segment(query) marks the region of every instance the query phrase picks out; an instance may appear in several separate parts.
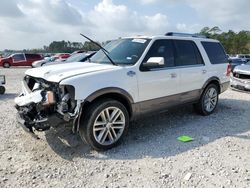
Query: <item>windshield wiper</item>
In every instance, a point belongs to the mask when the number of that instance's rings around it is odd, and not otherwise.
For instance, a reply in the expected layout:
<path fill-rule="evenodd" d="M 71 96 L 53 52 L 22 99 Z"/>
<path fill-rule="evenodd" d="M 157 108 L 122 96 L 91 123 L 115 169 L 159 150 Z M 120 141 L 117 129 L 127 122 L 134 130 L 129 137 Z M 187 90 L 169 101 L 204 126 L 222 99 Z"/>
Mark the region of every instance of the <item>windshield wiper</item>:
<path fill-rule="evenodd" d="M 98 43 L 94 41 L 88 37 L 80 33 L 80 35 L 87 39 L 91 42 L 98 46 L 99 48 L 100 46 L 100 48 L 103 52 L 105 55 L 110 61 L 113 65 L 117 66 L 117 65 L 111 58 L 108 54 L 110 53 L 103 47 Z"/>

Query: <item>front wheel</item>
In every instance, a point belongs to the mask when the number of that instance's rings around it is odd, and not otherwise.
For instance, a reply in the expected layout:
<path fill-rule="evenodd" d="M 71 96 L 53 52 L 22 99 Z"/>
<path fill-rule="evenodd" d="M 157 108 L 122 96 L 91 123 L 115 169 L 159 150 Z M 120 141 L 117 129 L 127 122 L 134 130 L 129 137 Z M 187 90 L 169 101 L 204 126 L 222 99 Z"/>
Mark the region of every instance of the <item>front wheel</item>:
<path fill-rule="evenodd" d="M 104 99 L 96 102 L 88 108 L 83 116 L 81 125 L 79 131 L 81 138 L 85 141 L 93 148 L 97 150 L 107 150 L 118 145 L 126 132 L 127 132 L 129 124 L 129 115 L 127 110 L 123 104 L 118 101 L 111 99 Z"/>
<path fill-rule="evenodd" d="M 8 62 L 4 62 L 6 63 L 3 63 L 3 67 L 6 68 L 10 68 L 10 64 Z"/>
<path fill-rule="evenodd" d="M 206 116 L 212 114 L 216 108 L 218 103 L 218 94 L 219 96 L 218 88 L 215 84 L 211 84 L 209 85 L 208 85 L 202 94 L 198 103 L 194 105 L 195 110 L 200 114 Z"/>

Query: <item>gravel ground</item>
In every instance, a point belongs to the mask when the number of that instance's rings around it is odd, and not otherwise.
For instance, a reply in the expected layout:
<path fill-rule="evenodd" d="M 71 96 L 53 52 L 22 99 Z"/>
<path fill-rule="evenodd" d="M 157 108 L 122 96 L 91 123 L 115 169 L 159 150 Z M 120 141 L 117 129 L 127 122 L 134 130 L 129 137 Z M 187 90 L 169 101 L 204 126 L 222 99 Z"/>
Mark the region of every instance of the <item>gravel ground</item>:
<path fill-rule="evenodd" d="M 218 107 L 214 114 L 208 117 L 202 117 L 194 113 L 191 106 L 187 106 L 150 117 L 131 124 L 129 133 L 124 141 L 120 146 L 106 152 L 97 152 L 92 150 L 80 140 L 79 136 L 73 135 L 67 127 L 62 127 L 38 134 L 41 139 L 36 140 L 22 130 L 18 125 L 15 118 L 15 112 L 13 99 L 20 91 L 20 81 L 26 69 L 20 68 L 14 69 L 0 69 L 0 74 L 5 74 L 7 78 L 6 94 L 0 97 L 0 143 L 0 187 L 128 187 L 225 187 L 250 188 L 250 94 L 229 90 L 221 95 Z M 195 140 L 188 143 L 181 143 L 176 138 L 182 135 L 192 136 Z"/>

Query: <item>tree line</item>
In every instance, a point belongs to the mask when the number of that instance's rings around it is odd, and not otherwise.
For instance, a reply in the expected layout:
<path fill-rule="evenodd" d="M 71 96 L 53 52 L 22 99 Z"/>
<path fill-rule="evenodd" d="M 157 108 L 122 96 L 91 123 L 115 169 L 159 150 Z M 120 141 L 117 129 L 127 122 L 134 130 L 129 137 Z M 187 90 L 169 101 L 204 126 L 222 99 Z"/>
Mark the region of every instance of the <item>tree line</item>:
<path fill-rule="evenodd" d="M 220 28 L 217 26 L 210 28 L 209 27 L 205 27 L 201 30 L 199 34 L 204 35 L 210 38 L 215 39 L 220 41 L 224 47 L 226 51 L 226 53 L 231 54 L 250 54 L 250 31 L 246 31 L 244 30 L 237 32 L 232 31 L 234 30 L 230 30 L 226 32 L 222 32 Z"/>
<path fill-rule="evenodd" d="M 91 51 L 95 51 L 99 50 L 99 47 L 95 44 L 91 42 L 87 41 L 83 43 L 79 42 L 73 42 L 67 41 L 61 40 L 63 41 L 55 41 L 51 42 L 48 46 L 43 46 L 43 48 L 37 49 L 33 49 L 15 50 L 7 50 L 9 49 L 4 50 L 4 53 L 9 54 L 18 52 L 31 53 L 71 53 L 78 50 Z"/>
<path fill-rule="evenodd" d="M 204 27 L 198 34 L 204 35 L 210 38 L 219 40 L 221 42 L 225 49 L 227 54 L 250 54 L 250 31 L 247 31 L 243 30 L 239 32 L 235 32 L 232 30 L 230 30 L 226 32 L 222 32 L 220 28 L 216 26 L 211 28 L 209 27 Z M 32 53 L 63 53 L 61 52 L 67 53 L 71 53 L 77 50 L 94 51 L 100 50 L 99 49 L 99 47 L 91 42 L 87 41 L 83 43 L 81 42 L 73 42 L 67 41 L 61 40 L 63 41 L 54 41 L 47 46 L 42 47 L 44 48 L 38 49 L 28 49 L 17 51 L 9 50 L 5 50 L 5 53 L 21 52 Z M 109 42 L 110 41 L 105 41 L 107 42 L 100 43 L 98 43 L 103 45 Z"/>

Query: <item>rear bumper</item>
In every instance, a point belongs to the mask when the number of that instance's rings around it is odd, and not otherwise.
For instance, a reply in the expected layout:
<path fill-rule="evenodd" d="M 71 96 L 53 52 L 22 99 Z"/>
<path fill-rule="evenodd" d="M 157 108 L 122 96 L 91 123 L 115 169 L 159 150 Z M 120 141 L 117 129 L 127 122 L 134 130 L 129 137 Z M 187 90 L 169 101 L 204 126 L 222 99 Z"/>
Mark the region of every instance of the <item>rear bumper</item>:
<path fill-rule="evenodd" d="M 221 93 L 225 92 L 229 87 L 230 86 L 230 82 L 228 81 L 229 82 L 225 82 L 220 85 L 220 89 Z"/>

